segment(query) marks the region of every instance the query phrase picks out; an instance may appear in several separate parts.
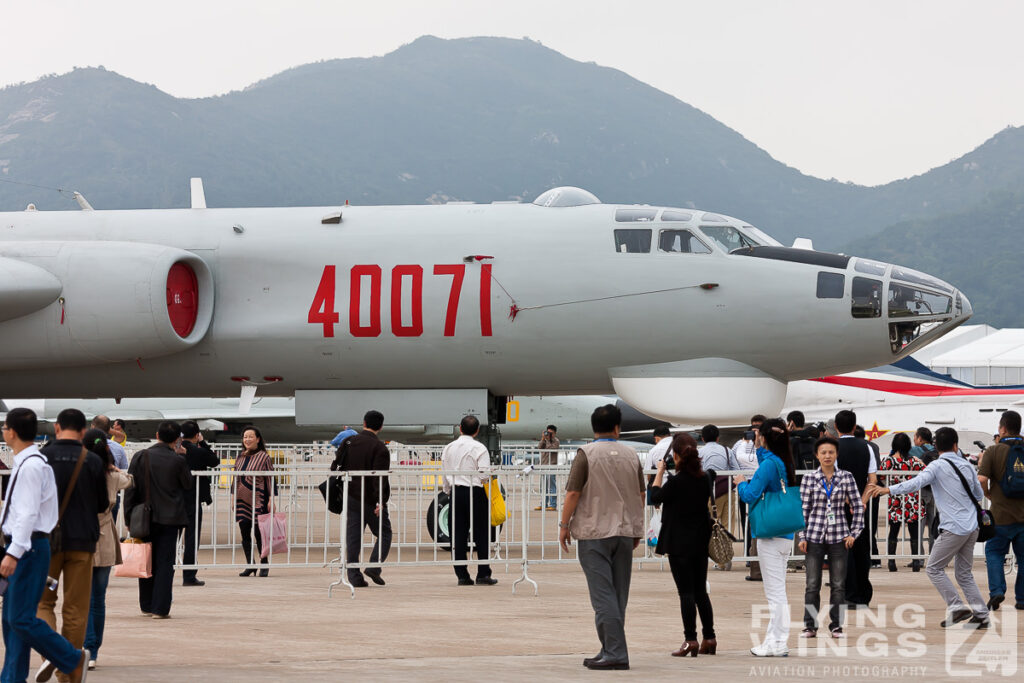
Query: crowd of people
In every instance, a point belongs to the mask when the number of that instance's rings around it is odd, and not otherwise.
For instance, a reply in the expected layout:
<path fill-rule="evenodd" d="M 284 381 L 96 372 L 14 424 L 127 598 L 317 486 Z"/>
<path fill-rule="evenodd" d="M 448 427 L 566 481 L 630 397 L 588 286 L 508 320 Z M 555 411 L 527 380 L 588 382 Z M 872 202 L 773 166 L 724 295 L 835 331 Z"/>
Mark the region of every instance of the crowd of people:
<path fill-rule="evenodd" d="M 744 538 L 755 557 L 748 580 L 762 581 L 770 615 L 765 638 L 749 652 L 763 658 L 789 655 L 790 608 L 785 578 L 795 545 L 804 556 L 805 583 L 802 639 L 818 637 L 822 571 L 827 565 L 829 576 L 828 632 L 832 638 L 841 639 L 846 610 L 868 607 L 874 595 L 870 574 L 877 521 L 871 502 L 888 494 L 888 555 L 895 555 L 900 526 L 906 523 L 912 553 L 917 554 L 918 521 L 929 523 L 930 554 L 923 568 L 947 607 L 940 627 L 989 628 L 991 613 L 1006 599 L 1005 559 L 1011 547 L 1019 562 L 1024 552 L 1024 447 L 1021 436 L 1021 415 L 1009 410 L 1001 414 L 996 444 L 986 449 L 975 464 L 960 451 L 955 429 L 918 429 L 913 438 L 897 434 L 890 454 L 882 460 L 877 445 L 865 440 L 852 411 L 843 410 L 827 423 L 806 427 L 803 415 L 795 410 L 784 419 L 755 415 L 743 438 L 731 449 L 718 444 L 719 430 L 711 424 L 702 429 L 703 448 L 690 436 L 657 429 L 644 466 L 658 472 L 645 486 L 635 450 L 618 441 L 620 416 L 613 405 L 597 409 L 592 418 L 596 441 L 579 450 L 570 472 L 560 526 L 560 541 L 565 550 L 574 537 L 595 612 L 601 652 L 582 663 L 590 669 L 629 669 L 624 623 L 630 581 L 632 549 L 640 543 L 643 503 L 660 507 L 661 525 L 655 552 L 667 556 L 680 601 L 684 641 L 672 656 L 714 655 L 717 648 L 712 604 L 706 588 L 711 530 L 716 521 L 708 510 L 719 510 L 718 522 L 728 518 L 729 487 L 734 485 Z M 978 540 L 985 540 L 989 598 L 985 600 L 973 575 L 973 547 Z M 1024 611 L 1024 577 L 1017 572 L 1014 608 Z M 725 482 L 718 472 L 744 470 Z M 956 586 L 944 572 L 953 561 Z M 703 638 L 697 642 L 696 619 L 699 613 Z M 987 497 L 992 509 L 984 512 L 980 502 Z M 916 573 L 922 565 L 916 559 L 909 565 Z M 897 571 L 895 560 L 889 559 L 888 571 Z M 729 570 L 729 562 L 715 568 Z"/>
<path fill-rule="evenodd" d="M 666 556 L 679 599 L 684 638 L 672 656 L 715 655 L 717 647 L 713 607 L 708 591 L 709 547 L 716 524 L 735 532 L 751 562 L 746 580 L 762 582 L 770 617 L 763 641 L 749 651 L 756 656 L 786 656 L 789 651 L 790 608 L 785 579 L 799 553 L 806 574 L 802 638 L 818 637 L 823 571 L 829 574 L 828 634 L 843 639 L 845 611 L 869 606 L 874 596 L 870 575 L 878 526 L 876 499 L 887 494 L 887 555 L 895 555 L 904 529 L 913 555 L 926 531 L 930 550 L 927 562 L 911 561 L 912 571 L 924 570 L 947 606 L 944 629 L 962 622 L 982 630 L 1007 596 L 1003 564 L 1011 548 L 1019 560 L 1024 551 L 1024 450 L 1019 413 L 1003 411 L 996 442 L 973 464 L 959 449 L 957 432 L 949 427 L 894 435 L 891 451 L 884 459 L 874 443 L 865 440 L 854 413 L 845 409 L 826 423 L 808 426 L 798 410 L 781 419 L 757 415 L 733 447 L 720 443 L 721 431 L 712 424 L 701 429 L 702 446 L 689 434 L 658 428 L 645 461 L 620 438 L 621 412 L 609 403 L 591 415 L 594 440 L 576 451 L 560 506 L 554 476 L 545 474 L 542 508 L 560 511 L 559 543 L 567 553 L 573 540 L 588 587 L 602 650 L 583 662 L 590 669 L 629 669 L 625 622 L 634 552 L 645 535 L 645 504 L 659 508 L 661 523 L 655 553 Z M 138 580 L 139 611 L 157 620 L 170 617 L 176 546 L 184 535 L 184 564 L 194 566 L 204 504 L 211 504 L 210 478 L 201 473 L 221 465 L 195 422 L 159 424 L 154 444 L 126 459 L 124 426 L 99 415 L 89 426 L 80 410 L 62 410 L 56 421 L 54 440 L 38 448 L 36 414 L 20 407 L 7 413 L 2 435 L 15 456 L 1 514 L 5 548 L 0 573 L 3 586 L 4 681 L 25 681 L 33 648 L 45 658 L 34 680 L 82 680 L 96 663 L 103 639 L 106 591 L 112 567 L 121 563 L 121 541 L 115 521 L 123 490 L 126 531 L 151 545 L 151 575 Z M 381 473 L 355 478 L 347 491 L 347 577 L 352 586 L 385 585 L 383 570 L 392 543 L 388 447 L 378 438 L 385 417 L 374 409 L 365 414 L 362 429 L 339 433 L 332 471 Z M 491 536 L 488 490 L 492 483 L 489 452 L 477 439 L 481 422 L 471 414 L 460 421 L 460 436 L 442 451 L 442 488 L 451 498 L 453 564 L 458 586 L 497 584 L 487 563 Z M 271 511 L 276 490 L 272 462 L 259 429 L 247 427 L 242 436 L 243 450 L 235 460 L 231 491 L 246 567 L 241 576 L 268 577 L 266 540 L 255 520 Z M 985 534 L 989 598 L 985 600 L 973 576 L 973 549 L 980 533 Z M 557 454 L 557 427 L 549 424 L 538 447 Z M 375 538 L 367 569 L 358 569 L 366 530 Z M 1017 574 L 1013 607 L 1024 610 L 1024 578 Z M 183 586 L 203 586 L 195 570 L 186 570 Z M 63 599 L 59 634 L 55 610 L 59 585 Z M 469 551 L 477 552 L 476 577 L 470 577 Z M 944 571 L 952 561 L 959 591 Z M 723 557 L 713 568 L 730 571 L 733 564 Z M 982 514 L 981 499 L 989 499 L 991 511 Z"/>

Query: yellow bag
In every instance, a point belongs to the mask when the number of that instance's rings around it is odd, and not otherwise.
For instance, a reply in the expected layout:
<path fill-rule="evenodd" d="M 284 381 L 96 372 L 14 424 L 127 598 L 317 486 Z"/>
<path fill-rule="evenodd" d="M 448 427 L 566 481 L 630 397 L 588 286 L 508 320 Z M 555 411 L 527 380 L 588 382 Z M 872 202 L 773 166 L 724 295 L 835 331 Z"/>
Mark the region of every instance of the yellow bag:
<path fill-rule="evenodd" d="M 488 485 L 488 496 L 490 500 L 491 527 L 495 527 L 501 525 L 507 520 L 507 510 L 505 501 L 498 481 L 496 477 L 492 477 Z"/>

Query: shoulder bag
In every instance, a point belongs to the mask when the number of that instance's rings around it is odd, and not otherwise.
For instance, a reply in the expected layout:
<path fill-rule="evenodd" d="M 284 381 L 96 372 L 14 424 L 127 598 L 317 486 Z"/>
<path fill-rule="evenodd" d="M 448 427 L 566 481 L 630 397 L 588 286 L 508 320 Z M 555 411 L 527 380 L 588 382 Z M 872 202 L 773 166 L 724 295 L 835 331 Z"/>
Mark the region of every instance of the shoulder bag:
<path fill-rule="evenodd" d="M 326 502 L 329 512 L 336 514 L 342 514 L 344 507 L 344 485 L 342 476 L 329 476 L 327 480 L 321 483 L 317 487 Z M 341 471 L 345 469 L 345 464 L 350 436 L 341 445 L 331 466 L 331 471 Z"/>
<path fill-rule="evenodd" d="M 780 476 L 781 490 L 776 492 L 765 491 L 749 510 L 750 529 L 754 538 L 769 538 L 785 536 L 805 528 L 802 505 L 799 488 L 795 487 L 787 487 L 784 469 Z"/>
<path fill-rule="evenodd" d="M 76 486 L 79 476 L 87 455 L 87 450 L 83 447 L 78 459 L 59 509 L 58 520 L 54 528 L 50 534 L 50 540 L 51 556 L 63 552 L 62 545 L 62 530 L 61 526 L 64 513 L 70 501 L 70 498 Z"/>
<path fill-rule="evenodd" d="M 708 555 L 712 561 L 721 566 L 731 561 L 734 555 L 733 543 L 738 540 L 720 523 L 717 513 L 717 507 L 713 494 L 711 500 L 711 533 L 708 548 Z M 707 473 L 710 490 L 714 493 L 715 480 Z"/>
<path fill-rule="evenodd" d="M 149 537 L 151 532 L 152 512 L 151 498 L 150 455 L 148 450 L 141 455 L 145 458 L 145 498 L 144 502 L 134 506 L 130 512 L 128 525 L 130 533 L 133 538 L 140 539 Z"/>
<path fill-rule="evenodd" d="M 990 511 L 982 508 L 970 489 L 965 477 L 959 469 L 954 463 L 947 460 L 948 464 L 952 467 L 960 479 L 965 491 L 975 507 L 977 516 L 978 526 L 978 533 L 977 542 L 984 542 L 989 540 L 995 536 L 995 524 L 994 519 Z"/>

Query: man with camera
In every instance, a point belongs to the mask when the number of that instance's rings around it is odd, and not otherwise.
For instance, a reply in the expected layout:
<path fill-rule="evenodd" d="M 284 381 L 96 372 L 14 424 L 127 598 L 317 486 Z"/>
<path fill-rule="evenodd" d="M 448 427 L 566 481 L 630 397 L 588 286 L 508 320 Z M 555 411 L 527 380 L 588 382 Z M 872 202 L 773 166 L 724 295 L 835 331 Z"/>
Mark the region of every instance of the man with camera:
<path fill-rule="evenodd" d="M 550 423 L 546 428 L 537 447 L 540 451 L 540 465 L 545 466 L 556 466 L 558 462 L 558 451 L 560 443 L 556 435 L 557 427 Z M 556 511 L 557 498 L 556 475 L 547 473 L 544 477 L 546 495 L 545 504 L 547 511 Z M 534 510 L 541 510 L 541 506 L 537 506 Z"/>

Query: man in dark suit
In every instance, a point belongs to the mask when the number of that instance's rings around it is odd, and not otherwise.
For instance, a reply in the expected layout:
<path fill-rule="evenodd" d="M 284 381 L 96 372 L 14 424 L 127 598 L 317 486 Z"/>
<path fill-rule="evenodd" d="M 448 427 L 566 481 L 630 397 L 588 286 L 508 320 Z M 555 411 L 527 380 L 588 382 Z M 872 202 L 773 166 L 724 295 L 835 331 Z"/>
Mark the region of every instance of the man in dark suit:
<path fill-rule="evenodd" d="M 390 492 L 389 477 L 385 475 L 359 476 L 350 480 L 346 504 L 347 520 L 346 533 L 347 563 L 357 563 L 360 558 L 364 530 L 367 526 L 377 539 L 368 561 L 372 563 L 385 562 L 392 540 L 392 531 L 387 508 Z M 366 471 L 390 471 L 390 452 L 377 436 L 383 425 L 384 417 L 379 411 L 371 410 L 365 414 L 362 432 L 343 440 L 331 470 L 355 472 Z M 348 568 L 348 579 L 353 586 L 365 588 L 368 584 L 358 568 Z M 385 584 L 380 568 L 368 568 L 364 574 L 380 586 Z"/>
<path fill-rule="evenodd" d="M 195 564 L 198 539 L 201 537 L 202 519 L 203 515 L 202 504 L 212 504 L 211 487 L 211 476 L 198 476 L 186 493 L 185 500 L 187 522 L 184 531 L 183 565 Z M 181 424 L 182 445 L 185 459 L 191 472 L 206 471 L 217 467 L 220 463 L 219 458 L 205 440 L 196 421 L 189 420 Z M 197 570 L 183 570 L 183 586 L 203 586 L 205 582 L 197 579 Z"/>
<path fill-rule="evenodd" d="M 853 475 L 862 498 L 868 484 L 877 484 L 877 467 L 871 450 L 866 440 L 854 438 L 857 421 L 856 415 L 853 411 L 843 410 L 836 413 L 835 426 L 840 435 L 838 452 L 837 465 L 840 469 L 848 471 Z M 871 565 L 870 533 L 866 527 L 857 537 L 849 554 L 846 579 L 846 597 L 849 608 L 868 606 L 873 595 L 873 590 L 869 576 Z M 848 522 L 852 521 L 852 513 L 847 509 Z"/>
<path fill-rule="evenodd" d="M 152 577 L 139 580 L 139 602 L 142 613 L 157 618 L 168 618 L 172 600 L 175 551 L 179 532 L 187 523 L 185 504 L 186 492 L 192 488 L 192 478 L 185 458 L 174 450 L 180 436 L 180 427 L 176 422 L 164 421 L 159 424 L 156 444 L 134 455 L 129 466 L 129 472 L 134 477 L 134 486 L 127 491 L 125 502 L 126 518 L 130 521 L 135 507 L 149 502 L 152 509 L 150 535 L 144 539 L 152 543 Z"/>

